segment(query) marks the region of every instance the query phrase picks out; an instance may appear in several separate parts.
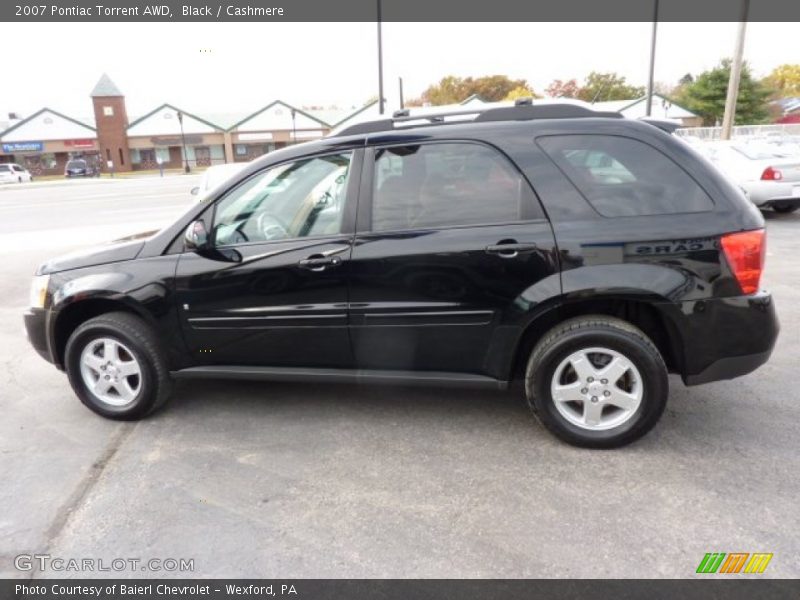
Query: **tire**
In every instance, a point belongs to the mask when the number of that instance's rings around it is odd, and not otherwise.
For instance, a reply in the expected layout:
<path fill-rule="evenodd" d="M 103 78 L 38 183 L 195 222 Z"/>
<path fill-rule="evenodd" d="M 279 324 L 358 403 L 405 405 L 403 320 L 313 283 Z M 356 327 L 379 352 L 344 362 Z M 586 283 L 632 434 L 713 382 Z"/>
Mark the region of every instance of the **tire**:
<path fill-rule="evenodd" d="M 525 390 L 528 404 L 542 424 L 560 439 L 572 445 L 589 448 L 614 448 L 626 445 L 640 438 L 653 428 L 664 411 L 668 394 L 667 369 L 657 348 L 643 332 L 626 321 L 611 317 L 598 315 L 574 318 L 561 323 L 545 334 L 531 352 L 525 375 Z"/>
<path fill-rule="evenodd" d="M 111 312 L 91 319 L 80 325 L 71 335 L 66 345 L 65 360 L 66 369 L 71 386 L 83 404 L 96 413 L 104 417 L 117 420 L 137 420 L 153 412 L 165 403 L 171 390 L 171 382 L 163 351 L 153 330 L 139 317 L 125 312 Z M 94 382 L 94 388 L 89 384 Z"/>
<path fill-rule="evenodd" d="M 780 214 L 786 214 L 791 213 L 796 211 L 799 207 L 795 205 L 779 204 L 774 204 L 773 207 L 774 211 Z"/>

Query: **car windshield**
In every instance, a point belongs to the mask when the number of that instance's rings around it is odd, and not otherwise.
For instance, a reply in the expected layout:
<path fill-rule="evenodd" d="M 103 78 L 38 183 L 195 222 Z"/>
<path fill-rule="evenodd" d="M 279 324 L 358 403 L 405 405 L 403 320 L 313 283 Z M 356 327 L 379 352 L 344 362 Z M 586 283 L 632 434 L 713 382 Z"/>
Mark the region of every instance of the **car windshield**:
<path fill-rule="evenodd" d="M 66 166 L 68 168 L 85 168 L 86 166 L 86 162 L 82 160 L 72 160 L 74 161 L 69 161 Z"/>

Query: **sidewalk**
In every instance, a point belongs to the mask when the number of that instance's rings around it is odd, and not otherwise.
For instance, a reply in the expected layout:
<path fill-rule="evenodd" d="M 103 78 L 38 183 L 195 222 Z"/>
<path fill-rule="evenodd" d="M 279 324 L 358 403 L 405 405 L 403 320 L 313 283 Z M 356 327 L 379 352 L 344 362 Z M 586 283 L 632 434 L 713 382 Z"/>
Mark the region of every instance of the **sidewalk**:
<path fill-rule="evenodd" d="M 109 175 L 105 174 L 98 178 L 66 178 L 62 176 L 50 176 L 35 178 L 32 182 L 19 184 L 8 184 L 0 185 L 0 192 L 7 190 L 16 190 L 63 185 L 87 185 L 110 184 L 121 181 L 128 181 L 132 179 L 162 179 L 158 171 L 138 171 L 120 174 L 116 174 L 113 178 Z M 187 176 L 182 170 L 165 170 L 163 179 L 174 179 Z M 198 169 L 191 172 L 188 176 L 190 177 L 198 175 L 202 172 Z"/>

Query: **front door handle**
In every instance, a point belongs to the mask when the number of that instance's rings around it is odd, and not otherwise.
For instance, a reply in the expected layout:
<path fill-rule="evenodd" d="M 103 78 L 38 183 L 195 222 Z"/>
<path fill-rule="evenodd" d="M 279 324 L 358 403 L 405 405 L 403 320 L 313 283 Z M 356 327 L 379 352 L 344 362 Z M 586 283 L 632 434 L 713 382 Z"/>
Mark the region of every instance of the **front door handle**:
<path fill-rule="evenodd" d="M 509 242 L 507 243 L 502 243 L 486 246 L 485 252 L 498 255 L 502 258 L 515 258 L 522 252 L 529 252 L 537 249 L 537 245 L 534 243 L 523 243 Z"/>
<path fill-rule="evenodd" d="M 328 267 L 335 267 L 341 265 L 341 258 L 338 256 L 313 255 L 298 262 L 301 268 L 317 272 L 323 271 Z"/>

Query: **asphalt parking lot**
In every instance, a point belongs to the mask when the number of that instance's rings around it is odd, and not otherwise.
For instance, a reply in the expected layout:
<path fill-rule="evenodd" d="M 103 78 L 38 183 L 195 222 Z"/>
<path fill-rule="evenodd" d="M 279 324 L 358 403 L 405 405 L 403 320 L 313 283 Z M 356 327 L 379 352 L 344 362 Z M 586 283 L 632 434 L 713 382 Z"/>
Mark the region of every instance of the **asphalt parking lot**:
<path fill-rule="evenodd" d="M 636 444 L 617 451 L 578 450 L 557 441 L 530 417 L 521 396 L 510 393 L 435 389 L 229 382 L 181 382 L 165 410 L 140 423 L 115 423 L 91 414 L 73 395 L 65 376 L 39 358 L 25 340 L 21 315 L 27 302 L 30 277 L 40 261 L 74 248 L 167 221 L 190 204 L 195 176 L 46 184 L 0 189 L 0 411 L 0 541 L 0 577 L 157 576 L 274 577 L 547 577 L 691 577 L 705 552 L 774 552 L 765 577 L 800 577 L 800 441 L 800 389 L 796 381 L 800 344 L 800 215 L 767 215 L 768 257 L 764 284 L 773 291 L 783 330 L 771 362 L 756 372 L 738 380 L 687 389 L 674 377 L 667 411 L 655 430 Z M 62 558 L 194 559 L 193 573 L 17 571 L 13 558 L 20 554 L 46 554 Z"/>

